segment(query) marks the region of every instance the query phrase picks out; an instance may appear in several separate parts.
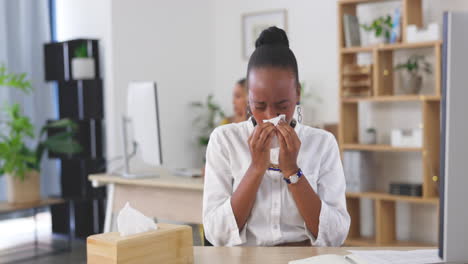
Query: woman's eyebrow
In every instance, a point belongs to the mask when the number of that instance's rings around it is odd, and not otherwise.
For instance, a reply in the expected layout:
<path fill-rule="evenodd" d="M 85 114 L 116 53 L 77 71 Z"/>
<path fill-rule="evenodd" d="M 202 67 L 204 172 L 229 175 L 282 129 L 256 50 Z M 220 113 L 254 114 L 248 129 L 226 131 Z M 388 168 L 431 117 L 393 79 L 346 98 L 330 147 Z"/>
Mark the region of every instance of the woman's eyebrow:
<path fill-rule="evenodd" d="M 282 104 L 290 101 L 287 99 L 283 99 L 285 100 L 282 100 L 274 103 L 277 105 Z"/>

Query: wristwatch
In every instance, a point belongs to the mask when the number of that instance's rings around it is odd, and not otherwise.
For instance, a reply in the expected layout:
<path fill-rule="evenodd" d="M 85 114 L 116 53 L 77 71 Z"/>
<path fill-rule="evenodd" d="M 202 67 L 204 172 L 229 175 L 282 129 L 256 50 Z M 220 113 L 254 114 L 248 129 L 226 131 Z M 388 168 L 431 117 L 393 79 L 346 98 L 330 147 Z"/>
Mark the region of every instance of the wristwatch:
<path fill-rule="evenodd" d="M 283 177 L 284 181 L 288 184 L 296 184 L 303 175 L 303 173 L 301 169 L 299 168 L 296 174 L 294 174 L 290 176 L 288 177 L 290 178 Z"/>

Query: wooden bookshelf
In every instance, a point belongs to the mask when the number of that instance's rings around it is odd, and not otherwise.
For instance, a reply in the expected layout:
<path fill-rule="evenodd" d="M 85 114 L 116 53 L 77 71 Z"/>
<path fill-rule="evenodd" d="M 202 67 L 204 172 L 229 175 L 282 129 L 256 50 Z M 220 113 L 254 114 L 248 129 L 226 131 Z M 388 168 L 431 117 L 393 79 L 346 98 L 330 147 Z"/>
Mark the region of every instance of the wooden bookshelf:
<path fill-rule="evenodd" d="M 346 240 L 344 244 L 344 246 L 360 247 L 372 247 L 376 246 L 387 247 L 425 247 L 423 248 L 432 247 L 437 247 L 437 244 L 433 244 L 414 241 L 400 241 L 396 240 L 388 242 L 382 243 L 377 243 L 377 242 L 375 237 L 357 237 L 355 238 L 351 238 Z"/>
<path fill-rule="evenodd" d="M 440 101 L 440 96 L 432 95 L 428 96 L 422 95 L 396 95 L 394 96 L 381 96 L 359 97 L 345 97 L 341 98 L 342 102 L 345 103 L 371 102 L 397 102 L 420 101 Z"/>
<path fill-rule="evenodd" d="M 416 43 L 407 43 L 405 34 L 407 26 L 411 24 L 422 26 L 422 0 L 401 0 L 401 25 L 402 39 L 400 43 L 353 47 L 345 47 L 343 20 L 343 14 L 355 15 L 358 4 L 383 2 L 387 0 L 338 0 L 338 33 L 339 77 L 340 119 L 338 137 L 341 151 L 366 151 L 381 152 L 412 153 L 420 153 L 423 171 L 422 179 L 423 193 L 422 197 L 398 195 L 375 191 L 361 192 L 348 192 L 346 195 L 348 211 L 351 217 L 351 226 L 345 246 L 434 246 L 423 243 L 410 241 L 397 241 L 396 236 L 396 203 L 409 203 L 417 205 L 425 205 L 439 206 L 437 183 L 432 180 L 438 176 L 439 168 L 440 121 L 441 77 L 441 55 L 442 41 L 431 41 Z M 363 102 L 379 103 L 412 102 L 421 104 L 423 137 L 422 147 L 397 147 L 379 144 L 373 145 L 359 144 L 359 104 Z M 395 94 L 393 75 L 394 62 L 393 58 L 396 51 L 425 49 L 434 52 L 435 62 L 433 69 L 435 84 L 433 93 L 425 95 L 401 95 Z M 370 53 L 373 62 L 372 69 L 372 91 L 371 96 L 354 97 L 346 97 L 344 91 L 347 88 L 343 85 L 344 65 L 357 64 L 357 53 Z M 362 237 L 360 227 L 360 199 L 368 199 L 373 200 L 375 229 L 373 237 Z"/>
<path fill-rule="evenodd" d="M 396 147 L 388 145 L 374 144 L 376 145 L 370 144 L 344 144 L 340 147 L 344 150 L 368 151 L 385 152 L 422 152 L 423 150 L 422 148 L 412 147 Z"/>
<path fill-rule="evenodd" d="M 388 193 L 380 192 L 350 192 L 346 193 L 346 198 L 362 198 L 374 200 L 380 200 L 411 203 L 429 204 L 438 205 L 439 203 L 439 199 L 434 197 L 432 198 L 417 197 L 411 196 L 397 195 L 393 195 Z"/>
<path fill-rule="evenodd" d="M 341 48 L 341 53 L 346 54 L 358 53 L 378 51 L 398 50 L 411 49 L 434 48 L 441 47 L 442 43 L 439 39 L 438 41 L 433 41 L 413 43 L 405 43 L 383 44 L 375 45 L 364 47 L 353 47 L 347 48 L 345 47 Z"/>

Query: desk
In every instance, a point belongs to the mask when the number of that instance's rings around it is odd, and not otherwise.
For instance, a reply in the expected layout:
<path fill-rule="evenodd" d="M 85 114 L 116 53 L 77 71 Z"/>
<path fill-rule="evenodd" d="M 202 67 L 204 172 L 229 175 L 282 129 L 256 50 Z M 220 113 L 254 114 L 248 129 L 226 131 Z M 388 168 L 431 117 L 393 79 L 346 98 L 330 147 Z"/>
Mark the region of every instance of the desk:
<path fill-rule="evenodd" d="M 172 175 L 167 169 L 159 168 L 153 171 L 159 174 L 159 177 L 153 178 L 128 179 L 113 175 L 107 174 L 93 174 L 89 176 L 89 180 L 92 181 L 93 187 L 98 187 L 103 185 L 107 185 L 107 201 L 104 232 L 110 232 L 112 226 L 113 212 L 119 211 L 125 204 L 128 201 L 132 207 L 136 208 L 144 214 L 151 217 L 187 223 L 202 224 L 202 210 L 203 182 L 203 178 L 196 178 L 177 176 Z"/>
<path fill-rule="evenodd" d="M 259 263 L 278 264 L 286 264 L 292 260 L 307 258 L 319 255 L 330 254 L 346 255 L 351 253 L 346 250 L 404 250 L 427 249 L 436 249 L 434 248 L 426 248 L 390 247 L 374 247 L 370 248 L 360 247 L 346 247 L 338 248 L 316 247 L 194 247 L 194 264 L 216 264 L 220 263 L 227 264 L 255 264 Z"/>

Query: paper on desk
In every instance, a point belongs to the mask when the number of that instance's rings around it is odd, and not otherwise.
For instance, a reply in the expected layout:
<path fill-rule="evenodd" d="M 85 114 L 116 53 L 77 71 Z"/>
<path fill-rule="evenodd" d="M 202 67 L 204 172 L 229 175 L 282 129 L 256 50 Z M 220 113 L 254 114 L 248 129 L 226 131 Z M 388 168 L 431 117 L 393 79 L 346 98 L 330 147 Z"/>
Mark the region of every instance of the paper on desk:
<path fill-rule="evenodd" d="M 437 249 L 430 249 L 426 250 L 412 250 L 408 251 L 388 250 L 347 250 L 357 256 L 368 263 L 377 264 L 415 264 L 438 263 L 442 260 L 438 257 L 438 253 Z"/>
<path fill-rule="evenodd" d="M 158 228 L 154 221 L 137 210 L 131 207 L 127 201 L 124 207 L 119 213 L 117 219 L 117 227 L 119 232 L 121 236 L 126 236 L 154 230 Z"/>
<path fill-rule="evenodd" d="M 333 254 L 327 254 L 325 255 L 321 255 L 309 258 L 291 261 L 287 264 L 369 264 L 367 263 L 362 261 L 355 258 L 351 259 L 347 257 L 352 255 L 344 256 Z"/>

